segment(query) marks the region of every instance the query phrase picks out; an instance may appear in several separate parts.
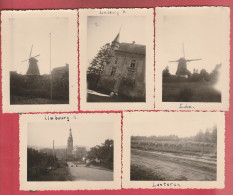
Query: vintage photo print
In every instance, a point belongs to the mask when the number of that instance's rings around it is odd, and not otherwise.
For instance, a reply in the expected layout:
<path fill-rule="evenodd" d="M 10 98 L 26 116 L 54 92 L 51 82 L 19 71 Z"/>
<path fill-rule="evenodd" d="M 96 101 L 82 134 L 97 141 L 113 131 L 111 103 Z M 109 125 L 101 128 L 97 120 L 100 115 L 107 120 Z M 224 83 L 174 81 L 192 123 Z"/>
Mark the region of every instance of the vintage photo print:
<path fill-rule="evenodd" d="M 48 114 L 20 115 L 20 190 L 79 190 L 116 189 L 120 189 L 121 183 L 121 113 L 115 113 L 107 114 L 105 113 L 85 113 L 81 114 Z"/>
<path fill-rule="evenodd" d="M 158 188 L 162 189 L 175 188 L 179 189 L 194 188 L 201 189 L 220 188 L 224 188 L 224 162 L 225 145 L 224 141 L 225 123 L 225 118 L 224 113 L 220 112 L 131 112 L 127 112 L 124 114 L 123 127 L 123 181 L 122 183 L 124 188 L 147 188 L 154 189 Z"/>
<path fill-rule="evenodd" d="M 78 97 L 77 93 L 78 89 L 77 82 L 78 78 L 77 61 L 77 10 L 37 10 L 15 11 L 2 11 L 1 14 L 2 28 L 1 26 L 2 75 L 3 112 L 24 112 L 57 111 L 73 111 L 77 110 L 78 105 L 77 101 Z"/>
<path fill-rule="evenodd" d="M 79 15 L 80 65 L 80 82 L 81 110 L 110 110 L 153 109 L 154 103 L 153 104 L 154 82 L 153 76 L 154 68 L 153 42 L 154 38 L 153 9 L 122 9 L 79 9 Z"/>
<path fill-rule="evenodd" d="M 230 36 L 230 7 L 157 7 L 155 21 L 155 40 L 156 44 L 155 53 L 155 108 L 162 110 L 166 109 L 181 110 L 216 110 L 225 111 L 229 109 L 229 80 Z"/>

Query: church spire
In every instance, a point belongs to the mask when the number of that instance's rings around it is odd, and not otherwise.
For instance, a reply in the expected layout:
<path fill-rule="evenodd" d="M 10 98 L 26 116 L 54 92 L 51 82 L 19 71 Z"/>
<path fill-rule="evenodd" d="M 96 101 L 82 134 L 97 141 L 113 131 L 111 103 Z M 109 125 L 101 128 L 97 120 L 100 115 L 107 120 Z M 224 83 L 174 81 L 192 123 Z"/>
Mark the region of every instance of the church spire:
<path fill-rule="evenodd" d="M 70 131 L 69 135 L 68 140 L 73 140 L 72 133 L 72 129 L 70 127 L 69 131 Z"/>
<path fill-rule="evenodd" d="M 111 45 L 112 51 L 113 54 L 114 52 L 114 51 L 118 49 L 120 45 L 119 41 L 120 37 L 120 30 L 119 32 L 116 36 L 114 40 L 113 40 Z"/>
<path fill-rule="evenodd" d="M 118 42 L 119 44 L 120 33 L 120 31 L 115 38 L 112 43 L 114 42 Z"/>
<path fill-rule="evenodd" d="M 67 142 L 67 154 L 70 158 L 72 156 L 73 146 L 73 142 L 72 131 L 70 127 L 69 131 L 70 131 Z"/>

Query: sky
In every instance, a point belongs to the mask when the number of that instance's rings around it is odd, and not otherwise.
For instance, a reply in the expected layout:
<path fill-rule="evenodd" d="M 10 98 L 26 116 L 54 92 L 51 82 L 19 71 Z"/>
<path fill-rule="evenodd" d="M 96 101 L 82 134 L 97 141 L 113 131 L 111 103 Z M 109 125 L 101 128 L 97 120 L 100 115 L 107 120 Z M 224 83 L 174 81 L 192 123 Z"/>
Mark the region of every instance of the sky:
<path fill-rule="evenodd" d="M 72 122 L 68 123 L 62 122 L 52 122 L 48 123 L 44 122 L 34 122 L 28 123 L 28 133 L 27 137 L 28 141 L 27 145 L 36 147 L 40 148 L 43 147 L 48 148 L 52 148 L 53 139 L 55 142 L 55 148 L 58 147 L 67 146 L 67 141 L 69 134 L 69 129 L 72 128 L 73 142 L 73 146 L 81 146 L 92 147 L 97 145 L 101 145 L 107 139 L 113 139 L 113 131 L 111 131 L 113 123 L 111 122 L 96 122 L 92 121 L 91 123 L 83 122 Z"/>
<path fill-rule="evenodd" d="M 99 51 L 100 47 L 101 47 L 107 43 L 111 43 L 119 32 L 120 32 L 120 42 L 132 43 L 134 40 L 136 44 L 139 44 L 146 45 L 146 41 L 145 36 L 146 35 L 145 28 L 146 17 L 144 16 L 88 16 L 87 19 L 87 40 L 88 58 L 89 64 Z"/>
<path fill-rule="evenodd" d="M 179 58 L 184 57 L 183 52 L 183 45 L 184 43 L 185 57 L 187 59 L 203 59 L 200 61 L 189 62 L 187 67 L 192 73 L 194 68 L 198 69 L 199 71 L 203 68 L 210 72 L 213 70 L 216 64 L 222 63 L 223 66 L 229 63 L 229 9 L 221 7 L 183 7 L 177 8 L 156 8 L 156 24 L 155 28 L 156 38 L 156 64 L 163 67 L 163 69 L 168 65 L 171 74 L 175 74 L 178 63 L 169 63 L 168 61 L 178 60 Z"/>
<path fill-rule="evenodd" d="M 41 18 L 37 17 L 20 17 L 16 18 L 9 18 L 11 42 L 10 44 L 11 60 L 10 62 L 11 70 L 16 71 L 21 74 L 25 74 L 28 68 L 28 62 L 21 62 L 24 60 L 28 59 L 32 44 L 33 45 L 32 56 L 39 55 L 41 56 L 37 57 L 39 68 L 41 74 L 50 74 L 50 42 L 49 33 L 51 33 L 51 47 L 52 65 L 52 69 L 56 67 L 65 66 L 66 63 L 71 64 L 70 59 L 68 53 L 71 52 L 68 39 L 69 34 L 68 30 L 69 26 L 68 19 L 67 17 L 45 17 Z"/>
<path fill-rule="evenodd" d="M 204 131 L 208 128 L 212 128 L 216 123 L 214 119 L 209 117 L 211 115 L 206 115 L 206 113 L 193 113 L 195 114 L 185 112 L 181 113 L 166 113 L 162 112 L 156 113 L 148 113 L 144 112 L 143 117 L 138 113 L 132 114 L 130 122 L 128 124 L 133 136 L 161 136 L 176 135 L 180 137 L 187 137 L 196 135 L 200 130 Z M 140 118 L 140 120 L 137 120 L 136 117 Z"/>

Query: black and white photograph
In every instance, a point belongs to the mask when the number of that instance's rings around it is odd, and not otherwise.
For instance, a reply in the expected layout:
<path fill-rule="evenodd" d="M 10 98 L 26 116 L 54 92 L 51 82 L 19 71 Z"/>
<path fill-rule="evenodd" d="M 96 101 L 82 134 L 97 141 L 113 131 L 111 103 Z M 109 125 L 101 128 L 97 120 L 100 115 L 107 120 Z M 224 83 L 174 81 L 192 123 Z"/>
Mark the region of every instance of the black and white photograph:
<path fill-rule="evenodd" d="M 208 188 L 216 188 L 223 187 L 224 175 L 224 113 L 174 113 L 127 113 L 125 117 L 126 126 L 129 130 L 125 143 L 129 142 L 127 151 L 124 156 L 127 160 L 127 165 L 124 174 L 128 180 L 129 186 L 134 186 L 138 181 L 145 182 L 145 187 L 150 186 L 150 188 L 182 188 L 186 187 L 201 188 L 204 186 Z M 199 180 L 199 184 L 195 183 Z M 141 187 L 143 188 L 143 182 Z"/>
<path fill-rule="evenodd" d="M 109 9 L 100 9 L 98 10 L 93 10 L 93 13 L 89 10 L 85 12 L 85 10 L 80 10 L 80 21 L 82 21 L 83 23 L 82 12 L 86 20 L 86 53 L 84 61 L 81 56 L 81 66 L 85 67 L 85 77 L 82 75 L 86 85 L 85 94 L 83 97 L 87 104 L 90 103 L 104 103 L 108 105 L 112 103 L 147 103 L 147 94 L 153 94 L 153 90 L 151 93 L 146 90 L 153 88 L 153 83 L 146 83 L 150 79 L 150 75 L 147 76 L 147 70 L 153 70 L 153 57 L 152 59 L 152 63 L 150 63 L 150 53 L 154 51 L 151 45 L 153 42 L 153 31 L 147 31 L 152 27 L 153 30 L 153 10 L 147 9 Z M 81 36 L 81 43 L 85 39 Z M 85 50 L 81 48 L 81 54 L 85 51 Z M 80 72 L 84 75 L 84 70 Z M 151 24 L 147 23 L 150 19 Z M 149 45 L 148 41 L 152 41 Z M 146 85 L 152 85 L 148 87 L 148 89 Z M 149 37 L 146 36 L 151 33 Z"/>
<path fill-rule="evenodd" d="M 39 105 L 42 107 L 44 105 L 59 105 L 68 106 L 75 103 L 72 99 L 77 99 L 77 92 L 73 92 L 74 90 L 78 91 L 77 86 L 74 81 L 77 80 L 77 36 L 77 23 L 77 11 L 73 10 L 48 10 L 44 11 L 2 11 L 2 34 L 11 36 L 2 36 L 3 66 L 3 96 L 6 109 L 11 108 L 28 106 L 30 112 L 30 106 Z"/>
<path fill-rule="evenodd" d="M 156 96 L 158 105 L 162 101 L 164 107 L 169 106 L 172 102 L 178 109 L 213 109 L 211 110 L 219 109 L 224 110 L 229 108 L 229 75 L 230 21 L 230 9 L 226 7 L 159 7 L 156 10 L 156 39 L 156 48 L 155 52 L 156 66 L 156 84 L 157 92 Z M 207 102 L 210 106 L 205 106 Z"/>
<path fill-rule="evenodd" d="M 74 188 L 88 188 L 85 182 L 92 182 L 94 185 L 89 187 L 94 189 L 117 188 L 118 186 L 117 180 L 120 180 L 120 114 L 113 114 L 109 115 L 105 114 L 73 115 L 69 114 L 65 115 L 57 114 L 59 115 L 29 116 L 27 115 L 21 118 L 21 124 L 26 121 L 27 137 L 26 144 L 22 143 L 24 152 L 26 155 L 22 161 L 26 161 L 26 164 L 20 164 L 27 170 L 23 176 L 26 182 L 35 182 L 39 184 L 52 181 L 54 182 L 71 183 L 75 182 Z M 106 187 L 105 184 L 100 182 L 107 182 Z M 39 119 L 37 121 L 33 119 Z"/>

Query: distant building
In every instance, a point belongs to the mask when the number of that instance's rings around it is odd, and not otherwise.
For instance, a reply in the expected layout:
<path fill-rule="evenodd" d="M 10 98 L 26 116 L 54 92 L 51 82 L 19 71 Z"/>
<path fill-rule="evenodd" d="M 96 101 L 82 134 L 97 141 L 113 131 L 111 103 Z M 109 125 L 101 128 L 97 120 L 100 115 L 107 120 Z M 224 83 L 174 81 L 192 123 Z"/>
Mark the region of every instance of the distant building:
<path fill-rule="evenodd" d="M 112 40 L 111 47 L 111 56 L 109 60 L 108 64 L 105 65 L 98 84 L 98 88 L 101 88 L 107 91 L 127 97 L 133 100 L 145 101 L 145 66 L 146 46 L 144 45 L 136 44 L 135 42 L 129 43 L 119 43 L 120 34 L 119 32 L 113 41 Z"/>
<path fill-rule="evenodd" d="M 53 76 L 57 79 L 59 79 L 63 78 L 63 77 L 68 75 L 69 73 L 69 64 L 66 64 L 65 66 L 54 68 L 51 73 L 52 73 L 52 77 Z"/>
<path fill-rule="evenodd" d="M 83 159 L 87 154 L 87 152 L 86 147 L 82 146 L 76 146 L 74 150 L 73 151 L 73 157 L 78 160 L 83 160 Z"/>
<path fill-rule="evenodd" d="M 69 159 L 73 157 L 72 150 L 73 152 L 73 139 L 71 129 L 70 127 L 70 132 L 67 142 L 67 158 Z"/>

